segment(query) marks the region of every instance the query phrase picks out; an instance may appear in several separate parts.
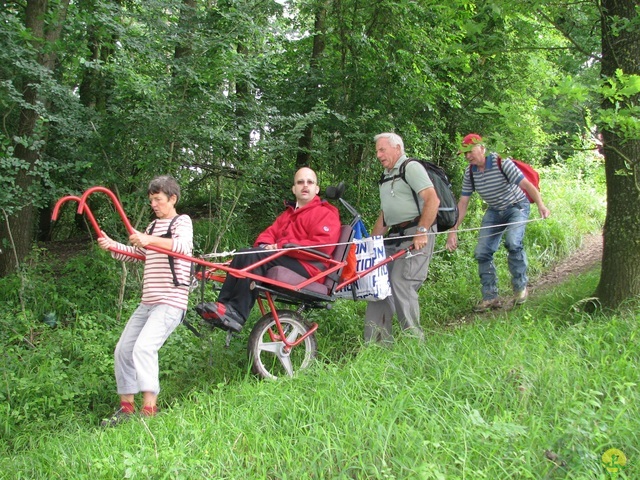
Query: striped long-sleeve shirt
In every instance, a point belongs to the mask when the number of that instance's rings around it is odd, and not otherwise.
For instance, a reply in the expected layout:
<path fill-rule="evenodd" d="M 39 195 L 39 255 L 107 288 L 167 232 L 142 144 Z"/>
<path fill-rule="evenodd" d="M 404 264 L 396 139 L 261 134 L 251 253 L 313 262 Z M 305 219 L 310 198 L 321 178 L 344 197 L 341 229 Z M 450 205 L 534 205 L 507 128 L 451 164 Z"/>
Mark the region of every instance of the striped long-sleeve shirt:
<path fill-rule="evenodd" d="M 141 255 L 145 258 L 142 294 L 141 303 L 146 304 L 167 304 L 185 310 L 187 309 L 191 267 L 191 263 L 185 260 L 174 258 L 174 269 L 178 285 L 176 287 L 167 255 L 143 248 L 138 248 L 122 244 L 117 244 L 118 249 Z M 186 255 L 191 256 L 193 248 L 193 228 L 191 218 L 187 215 L 180 215 L 171 226 L 171 237 L 173 241 L 172 251 Z M 157 219 L 151 235 L 161 237 L 165 235 L 173 219 Z M 113 258 L 123 261 L 140 261 L 135 258 L 119 253 L 112 252 Z M 148 234 L 152 224 L 150 224 L 146 230 Z"/>

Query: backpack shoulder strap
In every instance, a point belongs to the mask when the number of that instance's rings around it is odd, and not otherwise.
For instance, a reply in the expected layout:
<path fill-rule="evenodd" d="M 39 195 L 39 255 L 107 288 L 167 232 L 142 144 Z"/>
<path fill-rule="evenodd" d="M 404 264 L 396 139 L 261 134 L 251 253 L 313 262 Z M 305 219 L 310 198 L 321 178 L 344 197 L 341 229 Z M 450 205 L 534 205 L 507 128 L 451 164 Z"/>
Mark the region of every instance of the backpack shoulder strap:
<path fill-rule="evenodd" d="M 173 236 L 172 235 L 171 231 L 174 224 L 177 219 L 183 215 L 175 215 L 177 216 L 173 217 L 168 227 L 167 232 L 162 236 L 165 238 L 170 238 Z"/>
<path fill-rule="evenodd" d="M 405 176 L 406 166 L 409 162 L 414 161 L 420 161 L 415 158 L 407 158 L 402 164 L 399 168 L 399 173 L 395 175 L 387 177 L 384 172 L 382 172 L 379 181 L 378 179 L 378 184 L 380 185 L 389 181 L 392 181 L 398 178 L 402 179 L 406 184 L 407 182 Z"/>
<path fill-rule="evenodd" d="M 497 164 L 500 171 L 504 177 L 507 182 L 508 184 L 509 182 L 509 180 L 506 174 L 503 169 L 502 164 L 502 159 L 498 154 L 497 159 Z"/>
<path fill-rule="evenodd" d="M 383 171 L 378 181 L 378 185 L 382 185 L 382 184 L 387 182 L 392 181 L 398 178 L 402 178 L 404 181 L 404 177 L 403 173 L 387 177 Z"/>
<path fill-rule="evenodd" d="M 406 167 L 408 163 L 412 162 L 416 162 L 420 163 L 418 159 L 410 157 L 406 159 L 400 167 L 399 171 L 399 175 L 402 180 L 410 187 L 416 206 L 419 216 L 421 213 L 420 206 L 418 196 L 411 186 L 406 180 Z M 427 174 L 428 176 L 428 171 Z"/>
<path fill-rule="evenodd" d="M 176 215 L 171 221 L 165 234 L 161 235 L 161 237 L 166 238 L 171 238 L 171 230 L 174 224 L 174 222 L 182 215 Z M 150 225 L 146 234 L 151 235 L 152 235 L 156 225 L 157 219 L 155 219 Z"/>
<path fill-rule="evenodd" d="M 499 169 L 502 174 L 507 182 L 508 183 L 509 181 L 507 176 L 502 167 L 502 159 L 498 154 L 496 157 L 496 162 Z M 475 192 L 475 184 L 473 174 L 472 165 L 468 165 L 470 180 L 471 182 L 472 188 Z"/>
<path fill-rule="evenodd" d="M 475 183 L 473 174 L 472 165 L 469 165 L 468 167 L 470 180 L 472 188 L 472 191 L 475 191 Z"/>
<path fill-rule="evenodd" d="M 406 168 L 408 164 L 412 162 L 416 162 L 421 163 L 419 159 L 412 157 L 408 157 L 403 163 L 400 167 L 399 172 L 401 179 L 407 183 L 406 179 Z"/>
<path fill-rule="evenodd" d="M 421 213 L 419 202 L 417 194 L 406 180 L 405 175 L 406 165 L 411 162 L 414 161 L 420 162 L 419 159 L 413 158 L 407 158 L 402 164 L 399 168 L 399 172 L 397 175 L 386 177 L 383 171 L 379 180 L 378 183 L 380 185 L 389 181 L 392 181 L 398 178 L 402 180 L 410 187 L 416 206 L 419 216 Z"/>
<path fill-rule="evenodd" d="M 173 282 L 176 287 L 180 286 L 189 285 L 187 284 L 182 284 L 178 281 L 177 276 L 175 270 L 175 261 L 174 256 L 168 255 L 168 260 L 173 278 Z M 171 221 L 165 234 L 161 235 L 162 238 L 172 238 L 172 228 L 175 222 L 181 215 L 176 215 Z M 154 220 L 153 226 L 155 226 L 155 222 Z"/>

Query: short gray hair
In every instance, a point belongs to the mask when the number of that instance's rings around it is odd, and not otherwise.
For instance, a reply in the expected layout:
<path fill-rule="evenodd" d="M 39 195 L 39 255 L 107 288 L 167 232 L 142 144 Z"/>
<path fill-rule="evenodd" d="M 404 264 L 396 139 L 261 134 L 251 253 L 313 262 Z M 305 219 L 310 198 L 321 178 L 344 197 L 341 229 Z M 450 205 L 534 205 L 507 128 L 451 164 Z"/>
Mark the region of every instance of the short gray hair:
<path fill-rule="evenodd" d="M 401 153 L 405 154 L 404 153 L 404 143 L 402 138 L 398 135 L 394 133 L 390 132 L 387 132 L 378 134 L 374 138 L 374 142 L 377 142 L 378 140 L 383 138 L 388 140 L 389 144 L 393 147 L 400 146 Z"/>
<path fill-rule="evenodd" d="M 180 197 L 180 188 L 176 180 L 171 176 L 167 175 L 163 175 L 154 178 L 149 184 L 147 193 L 148 195 L 160 193 L 164 193 L 169 198 L 174 195 L 177 197 L 176 204 Z"/>

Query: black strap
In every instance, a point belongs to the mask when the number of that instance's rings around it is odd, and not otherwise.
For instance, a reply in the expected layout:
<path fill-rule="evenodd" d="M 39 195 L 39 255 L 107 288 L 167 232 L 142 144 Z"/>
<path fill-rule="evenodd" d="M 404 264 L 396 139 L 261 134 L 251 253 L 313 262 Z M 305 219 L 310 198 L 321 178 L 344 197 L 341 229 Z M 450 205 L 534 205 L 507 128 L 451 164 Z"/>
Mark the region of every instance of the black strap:
<path fill-rule="evenodd" d="M 414 158 L 408 158 L 399 166 L 399 174 L 390 177 L 386 177 L 383 171 L 380 179 L 377 183 L 380 185 L 389 181 L 393 181 L 399 178 L 406 183 L 410 187 L 416 206 L 418 214 L 419 216 L 421 213 L 418 195 L 409 184 L 406 180 L 405 176 L 406 166 L 409 162 L 418 160 Z"/>
<path fill-rule="evenodd" d="M 419 216 L 422 213 L 420 209 L 419 201 L 417 193 L 414 191 L 406 180 L 406 165 L 410 162 L 419 160 L 412 158 L 408 158 L 400 167 L 400 175 L 403 181 L 410 187 L 416 206 Z M 427 175 L 429 175 L 428 173 L 427 171 Z"/>
<path fill-rule="evenodd" d="M 509 183 L 509 179 L 502 167 L 502 158 L 498 155 L 496 158 L 496 162 L 500 171 L 504 177 L 508 185 Z M 475 184 L 474 180 L 473 175 L 472 165 L 469 165 L 469 169 L 470 179 L 472 187 L 472 190 L 475 191 Z"/>
<path fill-rule="evenodd" d="M 418 225 L 421 217 L 420 215 L 411 220 L 407 221 L 391 226 L 388 234 L 392 234 L 396 233 L 402 236 L 405 230 L 414 227 Z"/>
<path fill-rule="evenodd" d="M 201 338 L 202 336 L 202 334 L 186 319 L 186 315 L 182 322 L 196 337 Z"/>
<path fill-rule="evenodd" d="M 177 278 L 175 270 L 175 261 L 174 256 L 168 255 L 168 260 L 173 278 L 173 282 L 176 287 L 181 286 L 188 286 L 190 283 L 180 283 Z M 165 234 L 160 235 L 161 238 L 172 238 L 171 230 L 174 223 L 181 215 L 176 215 L 171 221 Z M 148 235 L 152 234 L 156 224 L 156 220 L 154 220 L 149 228 Z"/>

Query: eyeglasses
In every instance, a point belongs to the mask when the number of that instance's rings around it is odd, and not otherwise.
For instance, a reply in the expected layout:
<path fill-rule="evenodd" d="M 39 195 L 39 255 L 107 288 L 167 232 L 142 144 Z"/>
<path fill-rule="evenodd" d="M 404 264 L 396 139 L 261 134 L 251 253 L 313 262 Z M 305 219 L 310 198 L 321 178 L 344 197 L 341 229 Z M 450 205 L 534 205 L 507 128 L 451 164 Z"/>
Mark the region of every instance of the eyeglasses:
<path fill-rule="evenodd" d="M 314 180 L 306 179 L 308 180 L 299 179 L 301 180 L 297 180 L 296 183 L 298 185 L 314 185 L 316 182 Z"/>

